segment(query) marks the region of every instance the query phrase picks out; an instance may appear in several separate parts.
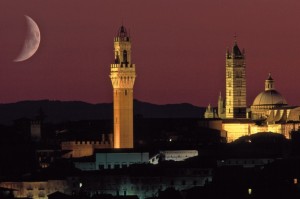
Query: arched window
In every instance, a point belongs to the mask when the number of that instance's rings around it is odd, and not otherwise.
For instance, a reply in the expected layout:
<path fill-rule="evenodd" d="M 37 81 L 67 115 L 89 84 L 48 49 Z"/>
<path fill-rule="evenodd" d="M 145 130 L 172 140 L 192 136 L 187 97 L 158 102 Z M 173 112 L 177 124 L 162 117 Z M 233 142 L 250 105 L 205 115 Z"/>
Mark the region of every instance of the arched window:
<path fill-rule="evenodd" d="M 125 49 L 123 52 L 123 62 L 126 63 L 127 63 L 127 51 Z"/>
<path fill-rule="evenodd" d="M 117 51 L 115 57 L 115 62 L 116 64 L 120 63 L 119 54 Z"/>

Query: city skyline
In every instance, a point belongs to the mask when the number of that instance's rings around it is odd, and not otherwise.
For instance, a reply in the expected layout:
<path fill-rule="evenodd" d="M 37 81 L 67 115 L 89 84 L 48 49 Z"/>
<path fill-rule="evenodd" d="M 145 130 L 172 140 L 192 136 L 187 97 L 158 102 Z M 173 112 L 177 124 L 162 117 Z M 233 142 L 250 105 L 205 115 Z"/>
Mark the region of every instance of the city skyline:
<path fill-rule="evenodd" d="M 120 3 L 105 1 L 101 2 L 93 1 L 87 3 L 80 1 L 31 1 L 14 3 L 7 1 L 1 1 L 0 24 L 0 64 L 1 68 L 0 75 L 1 92 L 0 103 L 6 103 L 27 100 L 47 99 L 54 100 L 77 100 L 95 103 L 112 102 L 111 91 L 112 87 L 109 77 L 110 64 L 113 60 L 113 50 L 112 39 L 117 33 L 119 27 L 123 24 L 130 30 L 133 45 L 132 56 L 133 62 L 138 65 L 134 99 L 158 104 L 179 103 L 189 103 L 200 106 L 216 105 L 220 90 L 225 97 L 225 54 L 227 47 L 231 48 L 234 43 L 234 35 L 237 34 L 237 41 L 240 48 L 246 50 L 247 106 L 251 105 L 256 95 L 264 90 L 264 82 L 270 71 L 276 82 L 276 88 L 286 99 L 289 105 L 299 105 L 300 95 L 293 83 L 297 81 L 300 62 L 299 55 L 300 35 L 300 28 L 296 25 L 300 3 L 296 1 L 283 2 L 278 0 L 274 1 L 261 1 L 241 2 L 237 0 L 230 0 L 225 3 L 220 1 L 193 1 L 183 2 L 179 1 L 165 2 L 156 1 L 144 2 L 133 0 Z M 23 43 L 26 26 L 24 15 L 30 16 L 39 26 L 41 33 L 41 41 L 40 46 L 35 55 L 26 61 L 17 63 L 13 62 Z"/>

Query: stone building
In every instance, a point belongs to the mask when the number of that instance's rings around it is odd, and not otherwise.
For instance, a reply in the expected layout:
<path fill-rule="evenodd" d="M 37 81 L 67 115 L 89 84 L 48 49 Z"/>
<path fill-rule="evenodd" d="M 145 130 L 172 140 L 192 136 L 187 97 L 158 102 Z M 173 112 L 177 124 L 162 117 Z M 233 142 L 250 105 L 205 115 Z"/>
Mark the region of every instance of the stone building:
<path fill-rule="evenodd" d="M 269 77 L 265 81 L 265 90 L 259 94 L 257 96 L 254 100 L 254 101 L 251 107 L 251 119 L 254 120 L 264 120 L 269 119 L 271 111 L 269 110 L 284 110 L 285 108 L 289 108 L 287 102 L 283 96 L 275 89 L 275 82 L 269 73 Z M 281 117 L 279 118 L 282 118 L 282 114 Z M 271 112 L 274 113 L 274 111 Z M 283 113 L 283 111 L 280 112 Z"/>
<path fill-rule="evenodd" d="M 246 100 L 246 71 L 245 54 L 244 49 L 242 52 L 239 48 L 236 41 L 235 42 L 231 52 L 227 49 L 226 56 L 226 99 L 225 97 L 226 105 L 225 118 L 246 118 L 246 107 L 247 109 Z"/>
<path fill-rule="evenodd" d="M 221 134 L 226 138 L 227 142 L 231 142 L 243 136 L 254 134 L 260 132 L 272 132 L 281 134 L 289 139 L 291 136 L 291 131 L 299 130 L 300 124 L 300 107 L 296 106 L 289 106 L 284 98 L 275 88 L 275 82 L 270 73 L 265 82 L 265 89 L 257 95 L 252 104 L 248 109 L 246 103 L 246 85 L 245 62 L 245 52 L 240 50 L 236 41 L 231 52 L 227 50 L 226 57 L 226 98 L 223 99 L 220 93 L 217 110 L 218 114 L 213 114 L 217 111 L 209 105 L 204 116 L 206 118 L 222 118 L 222 128 L 226 133 Z"/>
<path fill-rule="evenodd" d="M 114 62 L 111 66 L 111 70 L 110 77 L 112 83 L 113 89 L 113 93 L 114 119 L 113 117 L 114 125 L 114 141 L 113 148 L 134 148 L 133 135 L 133 88 L 136 76 L 135 67 L 131 60 L 131 39 L 125 27 L 122 25 L 118 32 L 117 37 L 114 38 Z"/>
<path fill-rule="evenodd" d="M 79 187 L 73 187 L 73 183 L 78 183 L 75 180 L 74 182 L 70 179 L 58 180 L 52 180 L 32 179 L 30 180 L 10 181 L 0 182 L 0 187 L 5 188 L 14 189 L 13 194 L 15 198 L 22 198 L 43 199 L 48 199 L 47 195 L 58 191 L 66 194 L 69 195 L 78 190 Z"/>

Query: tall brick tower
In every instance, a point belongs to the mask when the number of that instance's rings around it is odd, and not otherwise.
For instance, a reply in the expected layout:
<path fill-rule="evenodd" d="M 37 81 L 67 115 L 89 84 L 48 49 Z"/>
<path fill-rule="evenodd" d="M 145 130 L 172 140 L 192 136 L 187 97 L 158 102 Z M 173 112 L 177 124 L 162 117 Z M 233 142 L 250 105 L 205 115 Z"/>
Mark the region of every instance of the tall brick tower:
<path fill-rule="evenodd" d="M 114 148 L 134 148 L 133 133 L 133 89 L 136 76 L 135 68 L 135 64 L 132 64 L 131 59 L 131 39 L 124 26 L 122 25 L 118 31 L 117 35 L 114 39 L 114 62 L 111 66 L 111 70 L 110 77 L 112 83 L 113 89 L 113 99 L 114 119 L 113 117 L 114 125 Z"/>

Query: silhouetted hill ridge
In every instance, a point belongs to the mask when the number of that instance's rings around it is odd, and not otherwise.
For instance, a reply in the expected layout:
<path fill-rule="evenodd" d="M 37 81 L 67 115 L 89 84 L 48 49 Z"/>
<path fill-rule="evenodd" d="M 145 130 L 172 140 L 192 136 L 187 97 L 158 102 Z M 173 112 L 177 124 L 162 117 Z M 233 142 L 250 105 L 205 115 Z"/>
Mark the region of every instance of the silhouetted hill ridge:
<path fill-rule="evenodd" d="M 46 121 L 56 123 L 66 121 L 91 120 L 112 119 L 113 111 L 112 103 L 103 103 L 95 104 L 79 101 L 67 101 L 45 100 L 37 100 L 33 101 L 23 101 L 12 103 L 0 104 L 0 124 L 10 124 L 15 120 L 21 118 L 35 118 L 38 114 L 39 110 L 42 109 L 46 116 Z M 198 118 L 202 117 L 205 110 L 205 108 L 195 106 L 187 103 L 159 105 L 134 100 L 134 115 L 138 117 L 153 118 Z"/>

